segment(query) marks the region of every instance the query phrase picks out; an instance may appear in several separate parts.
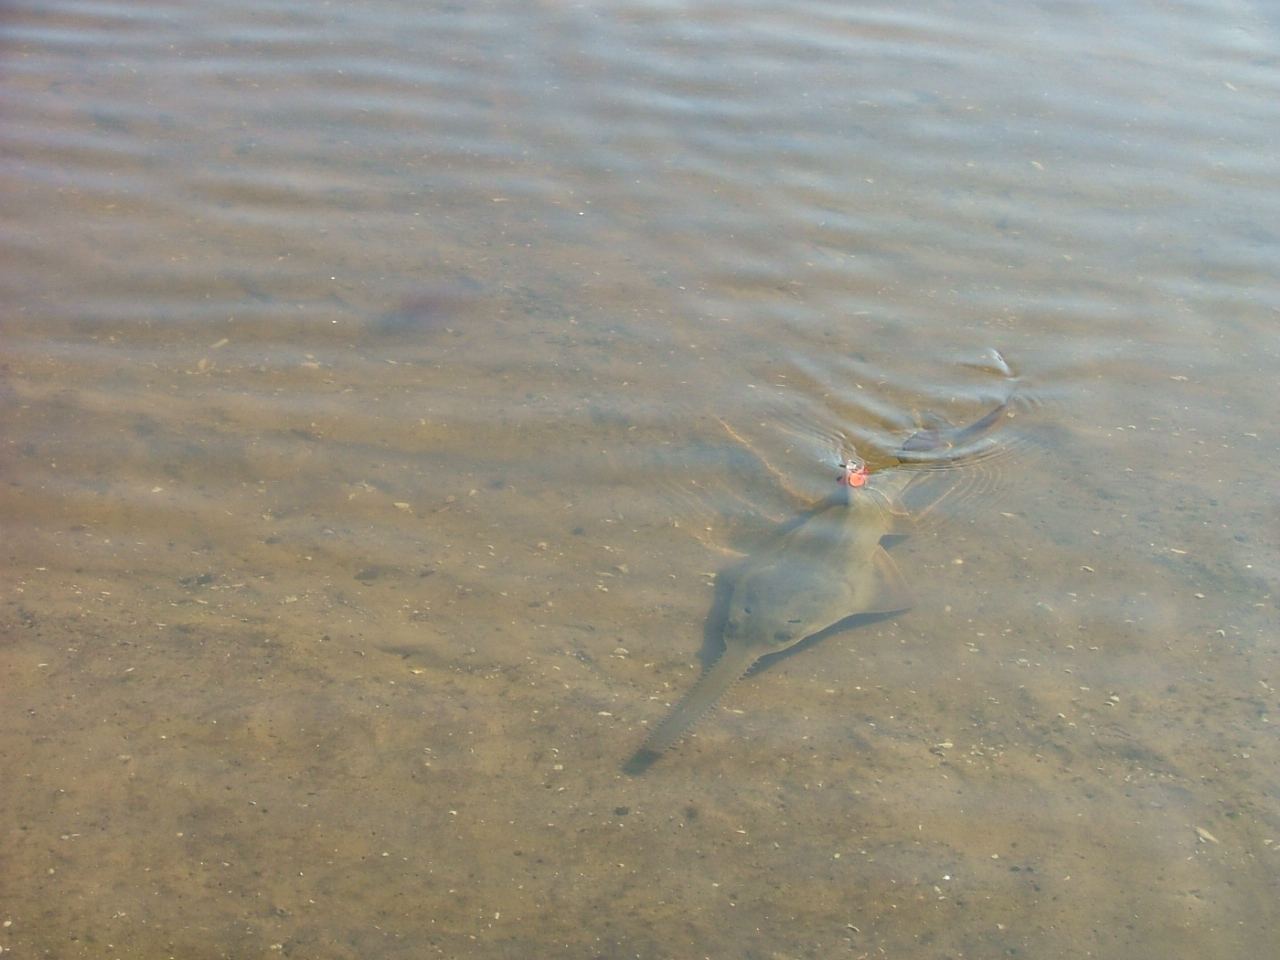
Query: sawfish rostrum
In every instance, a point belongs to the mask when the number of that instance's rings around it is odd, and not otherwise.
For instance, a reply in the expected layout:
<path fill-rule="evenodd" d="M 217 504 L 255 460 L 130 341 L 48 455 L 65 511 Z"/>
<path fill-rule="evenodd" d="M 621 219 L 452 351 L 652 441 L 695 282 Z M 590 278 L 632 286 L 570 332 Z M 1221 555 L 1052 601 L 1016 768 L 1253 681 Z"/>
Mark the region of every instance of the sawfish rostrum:
<path fill-rule="evenodd" d="M 903 468 L 872 474 L 860 460 L 853 459 L 841 464 L 837 492 L 799 524 L 793 526 L 742 565 L 733 584 L 723 635 L 725 651 L 678 706 L 659 724 L 625 768 L 632 774 L 644 770 L 685 734 L 689 727 L 761 658 L 786 649 L 854 615 L 901 613 L 912 605 L 909 587 L 881 541 L 901 531 L 908 514 L 901 502 L 901 492 L 920 474 Z M 987 433 L 1007 410 L 1007 402 L 967 428 L 944 430 L 936 425 L 914 434 L 895 456 L 900 464 L 928 462 L 932 465 L 965 459 L 965 445 Z"/>

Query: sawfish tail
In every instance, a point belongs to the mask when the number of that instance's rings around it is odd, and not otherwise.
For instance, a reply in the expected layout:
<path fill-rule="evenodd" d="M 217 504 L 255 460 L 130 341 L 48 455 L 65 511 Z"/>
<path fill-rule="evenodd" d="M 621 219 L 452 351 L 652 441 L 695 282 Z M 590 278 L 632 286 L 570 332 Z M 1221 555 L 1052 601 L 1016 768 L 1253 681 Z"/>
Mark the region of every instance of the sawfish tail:
<path fill-rule="evenodd" d="M 625 772 L 633 774 L 642 772 L 650 766 L 670 747 L 743 676 L 759 658 L 760 654 L 749 647 L 730 645 L 687 695 L 652 732 L 646 742 L 624 767 Z"/>

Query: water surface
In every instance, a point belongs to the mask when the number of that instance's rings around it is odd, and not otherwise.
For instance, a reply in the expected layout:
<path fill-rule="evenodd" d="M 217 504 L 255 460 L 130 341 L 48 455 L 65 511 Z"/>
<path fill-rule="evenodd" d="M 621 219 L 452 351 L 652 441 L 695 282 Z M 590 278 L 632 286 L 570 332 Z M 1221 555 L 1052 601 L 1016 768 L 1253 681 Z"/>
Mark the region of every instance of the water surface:
<path fill-rule="evenodd" d="M 1266 955 L 1280 915 L 1276 465 L 1280 81 L 1275 15 L 1244 3 L 672 3 L 132 2 L 9 3 L 3 11 L 3 307 L 0 311 L 0 618 L 3 946 L 21 956 L 573 957 L 1225 957 Z M 747 679 L 679 747 L 639 778 L 621 766 L 714 654 L 717 577 L 830 486 L 839 455 L 899 444 L 929 412 L 966 424 L 1003 400 L 1018 383 L 1002 446 L 894 552 L 918 599 L 909 613 L 831 635 Z"/>

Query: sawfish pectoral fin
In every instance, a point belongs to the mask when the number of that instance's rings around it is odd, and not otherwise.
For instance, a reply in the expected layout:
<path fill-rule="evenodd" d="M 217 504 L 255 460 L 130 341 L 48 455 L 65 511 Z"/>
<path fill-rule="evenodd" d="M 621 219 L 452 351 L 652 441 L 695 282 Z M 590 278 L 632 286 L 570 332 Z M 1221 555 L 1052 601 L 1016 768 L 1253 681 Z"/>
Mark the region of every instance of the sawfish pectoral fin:
<path fill-rule="evenodd" d="M 871 557 L 868 595 L 859 604 L 860 608 L 852 613 L 883 614 L 900 612 L 913 606 L 913 597 L 910 588 L 896 563 L 882 546 L 877 546 Z"/>
<path fill-rule="evenodd" d="M 919 523 L 963 484 L 964 475 L 948 470 L 927 470 L 913 475 L 902 493 L 901 502 L 905 513 L 914 525 Z"/>

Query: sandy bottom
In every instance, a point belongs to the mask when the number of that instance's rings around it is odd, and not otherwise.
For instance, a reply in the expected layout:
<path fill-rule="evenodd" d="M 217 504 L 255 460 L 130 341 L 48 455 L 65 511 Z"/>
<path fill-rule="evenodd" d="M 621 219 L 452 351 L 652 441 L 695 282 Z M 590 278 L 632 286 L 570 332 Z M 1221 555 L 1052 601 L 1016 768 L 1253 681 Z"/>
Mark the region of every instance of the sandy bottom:
<path fill-rule="evenodd" d="M 224 479 L 150 482 L 174 436 L 124 414 L 98 414 L 102 436 L 129 438 L 113 471 L 64 462 L 77 480 L 63 482 L 35 446 L 13 456 L 0 507 L 6 522 L 0 652 L 4 681 L 2 947 L 18 956 L 421 958 L 425 957 L 1238 957 L 1264 955 L 1274 941 L 1280 857 L 1273 606 L 1257 585 L 1195 554 L 1199 515 L 1162 519 L 1161 537 L 1182 552 L 1154 546 L 1121 489 L 1055 482 L 1052 447 L 1022 462 L 1002 494 L 894 548 L 920 600 L 908 614 L 833 635 L 745 680 L 685 742 L 640 778 L 621 772 L 648 729 L 695 680 L 717 571 L 727 566 L 708 518 L 656 510 L 623 483 L 600 493 L 589 482 L 505 484 L 486 471 L 419 463 L 416 481 L 394 459 L 357 469 L 309 437 Z"/>

